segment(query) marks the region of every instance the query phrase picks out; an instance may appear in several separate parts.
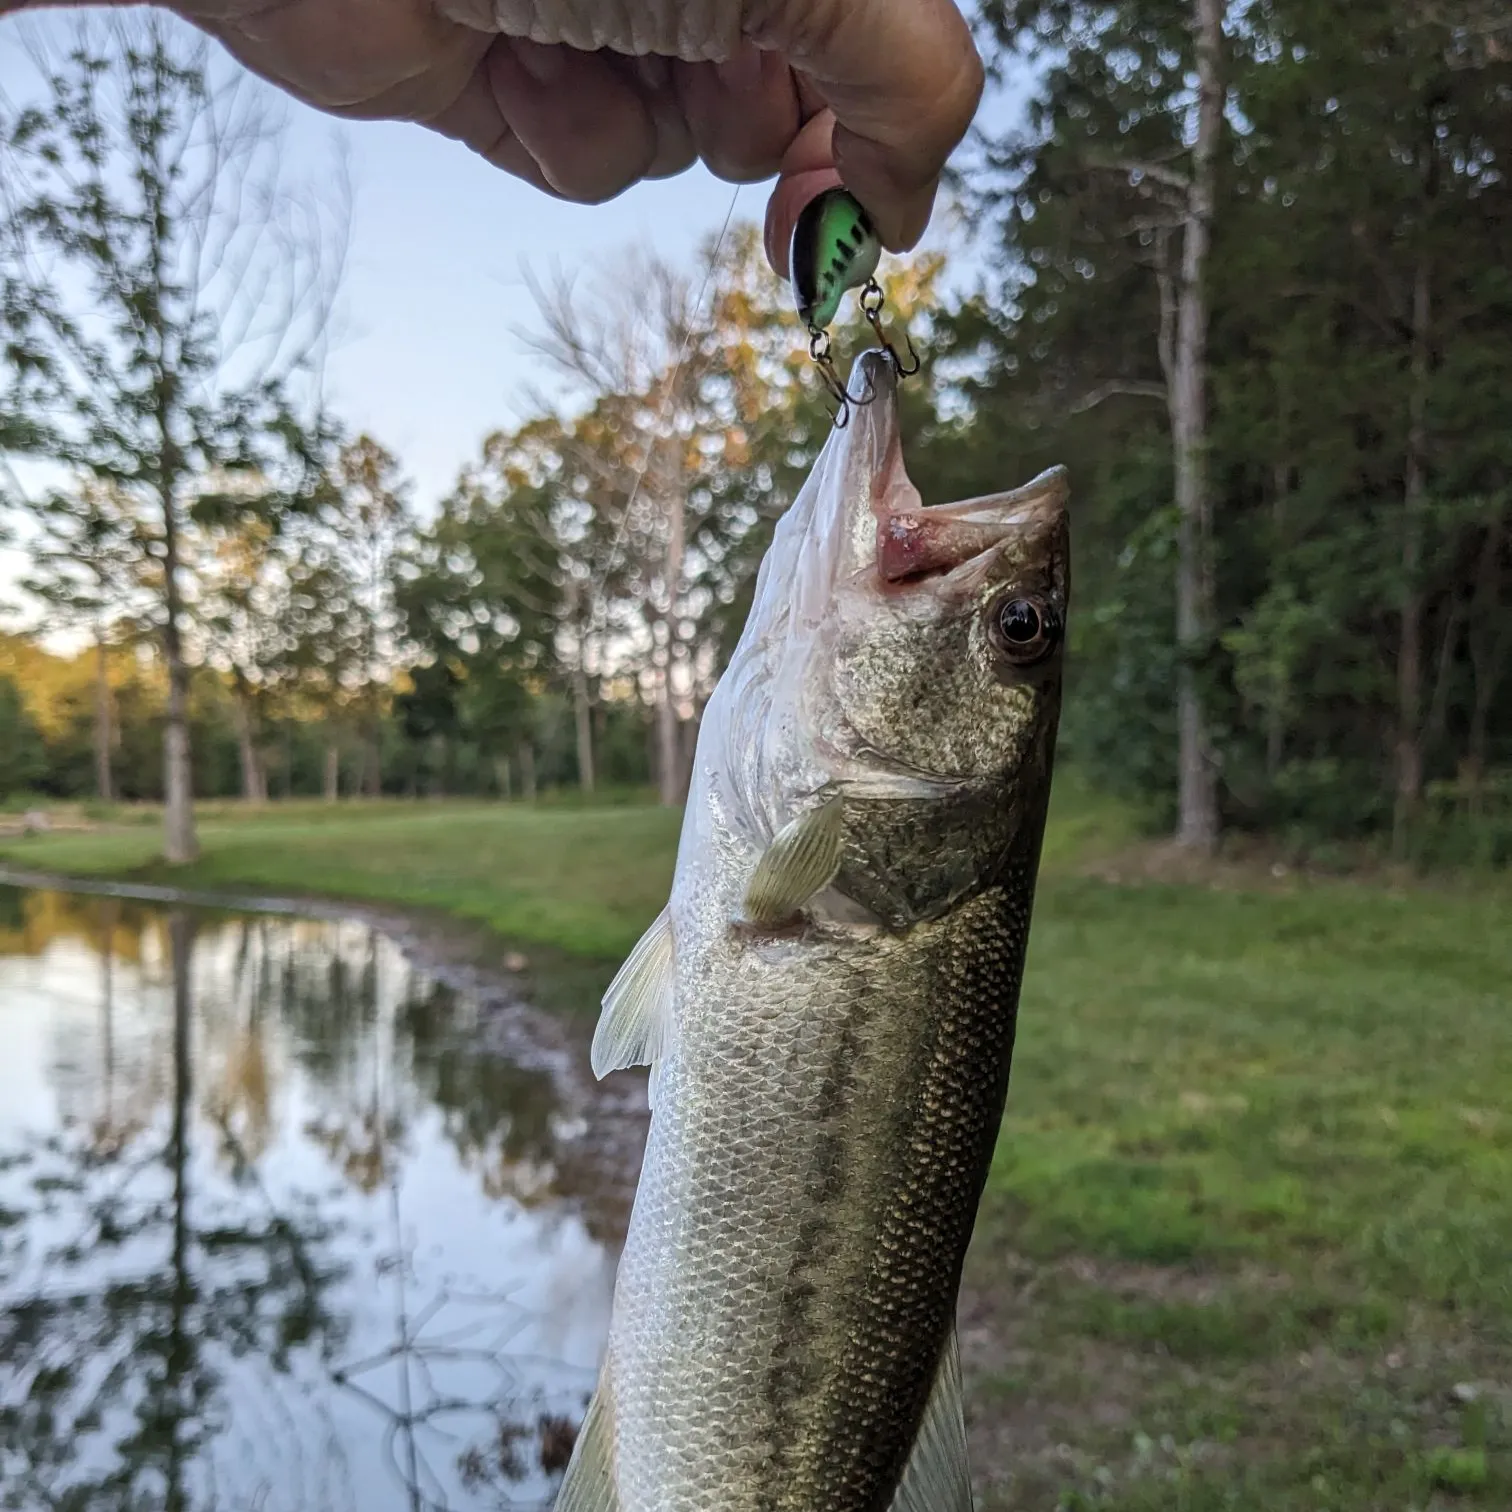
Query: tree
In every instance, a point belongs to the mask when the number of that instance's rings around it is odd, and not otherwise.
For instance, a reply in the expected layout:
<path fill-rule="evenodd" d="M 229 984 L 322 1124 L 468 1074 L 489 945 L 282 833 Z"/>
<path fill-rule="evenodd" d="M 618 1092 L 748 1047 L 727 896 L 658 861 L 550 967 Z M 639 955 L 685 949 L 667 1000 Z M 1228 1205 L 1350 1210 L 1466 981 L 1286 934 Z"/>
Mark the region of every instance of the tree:
<path fill-rule="evenodd" d="M 1003 276 L 951 314 L 932 357 L 954 375 L 956 413 L 925 434 L 930 464 L 964 493 L 1000 486 L 1005 475 L 1068 459 L 1075 469 L 1078 602 L 1063 743 L 1112 783 L 1169 806 L 1179 832 L 1196 836 L 1189 691 L 1195 691 L 1224 824 L 1361 835 L 1389 825 L 1403 856 L 1432 782 L 1447 781 L 1470 744 L 1476 664 L 1495 683 L 1505 674 L 1489 628 L 1507 609 L 1502 570 L 1509 451 L 1505 409 L 1488 400 L 1507 383 L 1505 259 L 1493 251 L 1508 236 L 1509 63 L 1476 0 L 1429 8 L 1261 0 L 1221 13 L 1185 0 L 1025 0 L 989 10 L 998 66 L 1028 54 L 1042 65 L 1026 129 L 995 145 L 966 193 L 1009 256 Z M 1197 303 L 1188 298 L 1195 226 L 1209 224 Z M 1180 337 L 1204 327 L 1201 403 L 1190 403 L 1198 370 Z M 1196 43 L 1225 25 L 1217 74 Z M 1194 580 L 1204 626 L 1196 636 L 1168 633 L 1172 620 L 1191 629 Z M 1205 101 L 1212 157 L 1201 174 Z M 1209 499 L 1210 540 L 1192 500 Z"/>
<path fill-rule="evenodd" d="M 11 440 L 111 488 L 125 513 L 139 581 L 149 590 L 169 686 L 164 736 L 165 857 L 176 864 L 196 857 L 189 722 L 192 620 L 198 552 L 215 533 L 280 511 L 318 476 L 294 399 L 297 377 L 320 333 L 335 273 L 322 221 L 282 188 L 279 135 L 251 85 L 216 86 L 209 75 L 207 47 L 152 19 L 115 23 L 102 37 L 81 26 L 66 58 L 47 61 L 45 98 L 0 117 L 0 139 L 17 174 L 0 220 L 1 308 L 8 361 L 0 412 Z"/>
<path fill-rule="evenodd" d="M 1505 165 L 1512 152 L 1512 121 L 1506 108 L 1509 69 L 1478 52 L 1480 14 L 1474 6 L 1441 7 L 1435 15 L 1405 5 L 1365 14 L 1271 0 L 1251 14 L 1270 44 L 1269 61 L 1254 69 L 1246 109 L 1254 130 L 1247 171 L 1289 288 L 1285 306 L 1270 311 L 1264 340 L 1291 400 L 1291 449 L 1315 472 L 1324 446 L 1332 452 L 1335 511 L 1343 498 L 1367 500 L 1377 528 L 1346 558 L 1354 587 L 1351 615 L 1375 621 L 1388 652 L 1391 690 L 1391 821 L 1394 852 L 1407 856 L 1430 771 L 1443 764 L 1461 659 L 1499 681 L 1502 663 L 1484 629 L 1505 610 L 1498 571 L 1507 512 L 1508 434 L 1504 410 L 1486 397 L 1507 380 L 1508 356 L 1498 333 L 1512 296 L 1501 260 L 1487 254 L 1512 230 Z M 1381 623 L 1380 604 L 1391 603 L 1394 627 Z"/>
<path fill-rule="evenodd" d="M 579 730 L 588 726 L 588 684 L 631 676 L 654 709 L 657 784 L 663 804 L 681 803 L 691 765 L 692 730 L 748 602 L 747 592 L 774 520 L 790 502 L 831 427 L 785 287 L 767 268 L 755 228 L 742 226 L 704 246 L 691 272 L 641 252 L 618 257 L 615 274 L 584 293 L 565 280 L 535 287 L 543 326 L 536 347 L 572 380 L 584 407 L 554 430 L 542 476 L 553 487 L 567 569 L 569 617 L 558 653 L 575 658 L 573 692 Z M 885 279 L 893 318 L 909 319 L 926 302 L 941 265 L 924 257 L 913 271 Z M 853 308 L 849 325 L 836 330 L 836 350 L 853 353 L 872 340 Z"/>
<path fill-rule="evenodd" d="M 697 414 L 703 354 L 693 343 L 702 291 L 691 278 L 664 262 L 644 255 L 632 261 L 631 277 L 602 286 L 586 301 L 563 279 L 549 288 L 535 286 L 544 330 L 535 345 L 589 396 L 590 409 L 561 434 L 561 480 L 580 506 L 583 544 L 598 549 L 579 582 L 578 677 L 574 678 L 578 728 L 588 728 L 586 660 L 595 642 L 604 645 L 611 574 L 633 593 L 638 626 L 626 626 L 639 642 L 642 678 L 648 685 L 656 715 L 657 781 L 662 804 L 677 805 L 683 792 L 679 701 L 687 698 L 687 642 L 680 632 L 686 614 L 688 498 L 700 431 Z"/>
<path fill-rule="evenodd" d="M 522 785 L 533 790 L 535 766 L 531 713 L 535 693 L 565 670 L 574 694 L 577 774 L 580 787 L 591 792 L 594 777 L 585 657 L 581 654 L 581 604 L 548 477 L 561 440 L 556 422 L 540 419 L 514 434 L 495 433 L 485 440 L 480 461 L 466 468 L 431 526 L 419 535 L 398 576 L 397 601 L 405 640 L 422 661 L 412 674 L 417 690 L 408 700 L 412 720 L 419 717 L 423 692 L 439 693 L 443 676 L 455 716 L 448 733 L 467 733 L 493 767 L 501 791 L 511 788 L 508 762 L 518 761 Z"/>
<path fill-rule="evenodd" d="M 87 629 L 94 643 L 96 667 L 94 686 L 94 756 L 96 796 L 107 803 L 116 795 L 112 772 L 113 728 L 109 662 L 113 634 L 124 625 L 129 637 L 140 627 L 141 595 L 131 569 L 132 545 L 129 513 L 110 486 L 85 477 L 74 492 L 56 492 L 44 498 L 38 520 L 41 530 L 30 551 L 30 572 L 22 581 L 22 587 L 46 605 L 51 622 L 62 627 Z"/>
<path fill-rule="evenodd" d="M 268 797 L 267 775 L 261 747 L 264 727 L 274 699 L 291 674 L 289 655 L 292 648 L 289 625 L 292 591 L 289 569 L 269 518 L 247 520 L 239 532 L 223 532 L 203 567 L 197 621 L 205 641 L 208 661 L 226 670 L 236 717 L 242 796 L 248 802 L 265 802 Z"/>
<path fill-rule="evenodd" d="M 396 571 L 412 530 L 408 489 L 394 455 L 365 433 L 341 446 L 324 479 L 321 505 L 300 533 L 297 562 L 293 569 L 296 595 L 305 611 L 303 664 L 318 668 L 333 745 L 338 714 L 349 711 L 357 726 L 362 754 L 356 789 L 375 797 L 382 791 L 381 724 L 390 691 L 400 625 L 395 601 Z"/>
<path fill-rule="evenodd" d="M 1045 399 L 1085 411 L 1116 397 L 1160 398 L 1167 408 L 1176 519 L 1176 616 L 1177 840 L 1195 850 L 1211 850 L 1218 837 L 1217 765 L 1202 671 L 1216 637 L 1212 494 L 1209 455 L 1209 259 L 1218 205 L 1218 177 L 1224 128 L 1224 7 L 1221 0 L 1153 4 L 1146 0 L 1001 0 L 987 7 L 987 18 L 1001 49 L 1044 68 L 1029 130 L 998 146 L 982 207 L 997 217 L 1013 259 L 1008 296 L 1030 326 L 1028 360 L 1046 377 Z M 1131 292 L 1144 324 L 1142 340 L 1110 348 L 1105 338 L 1088 347 L 1045 339 L 1069 290 L 1090 277 Z"/>
<path fill-rule="evenodd" d="M 45 750 L 40 732 L 26 706 L 14 675 L 0 671 L 0 797 L 28 791 L 35 786 L 46 770 Z"/>

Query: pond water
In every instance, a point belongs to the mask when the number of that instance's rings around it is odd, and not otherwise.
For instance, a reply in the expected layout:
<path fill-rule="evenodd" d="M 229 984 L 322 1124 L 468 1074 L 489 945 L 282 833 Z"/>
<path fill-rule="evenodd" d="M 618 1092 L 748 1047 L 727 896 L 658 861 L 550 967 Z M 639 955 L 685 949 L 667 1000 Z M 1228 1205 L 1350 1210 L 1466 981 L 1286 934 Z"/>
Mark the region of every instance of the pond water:
<path fill-rule="evenodd" d="M 0 1508 L 174 1509 L 183 1512 L 510 1508 L 548 1506 L 594 1379 L 645 1126 L 641 1088 L 600 1089 L 587 1073 L 587 1019 L 570 1025 L 499 992 L 464 991 L 414 966 L 393 940 L 363 922 L 232 914 L 0 886 Z"/>

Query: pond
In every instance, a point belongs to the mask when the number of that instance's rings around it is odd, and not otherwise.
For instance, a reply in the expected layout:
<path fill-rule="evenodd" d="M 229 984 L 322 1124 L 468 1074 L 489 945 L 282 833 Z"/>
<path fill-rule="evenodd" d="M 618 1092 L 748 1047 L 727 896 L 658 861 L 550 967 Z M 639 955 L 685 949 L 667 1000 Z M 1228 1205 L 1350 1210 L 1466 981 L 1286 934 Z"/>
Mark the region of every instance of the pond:
<path fill-rule="evenodd" d="M 0 886 L 0 1507 L 324 1512 L 548 1506 L 594 1381 L 645 1125 L 643 1086 L 598 1087 L 586 1069 L 591 1017 L 541 1014 L 510 992 L 468 990 L 414 964 L 394 940 L 364 921 L 219 912 Z"/>

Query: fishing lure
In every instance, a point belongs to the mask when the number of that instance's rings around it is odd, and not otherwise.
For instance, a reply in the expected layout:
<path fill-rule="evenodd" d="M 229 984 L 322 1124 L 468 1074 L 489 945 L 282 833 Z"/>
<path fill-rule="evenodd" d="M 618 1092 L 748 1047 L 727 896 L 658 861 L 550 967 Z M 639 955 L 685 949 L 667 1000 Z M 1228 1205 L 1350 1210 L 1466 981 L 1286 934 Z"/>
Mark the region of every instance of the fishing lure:
<path fill-rule="evenodd" d="M 859 287 L 861 309 L 900 376 L 918 372 L 919 359 L 906 335 L 909 362 L 903 362 L 880 322 L 884 295 L 875 275 L 883 248 L 866 211 L 849 191 L 836 187 L 823 191 L 803 209 L 795 226 L 790 253 L 791 276 L 797 312 L 810 333 L 810 354 L 837 406 L 835 425 L 844 427 L 852 401 L 834 364 L 828 330 L 847 291 Z"/>

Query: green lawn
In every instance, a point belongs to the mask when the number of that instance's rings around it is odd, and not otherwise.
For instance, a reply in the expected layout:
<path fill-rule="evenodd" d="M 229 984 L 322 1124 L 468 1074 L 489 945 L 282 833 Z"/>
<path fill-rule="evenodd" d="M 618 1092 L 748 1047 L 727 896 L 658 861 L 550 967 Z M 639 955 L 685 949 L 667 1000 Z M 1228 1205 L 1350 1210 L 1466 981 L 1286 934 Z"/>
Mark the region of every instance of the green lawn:
<path fill-rule="evenodd" d="M 967 1355 L 976 1375 L 975 1424 L 995 1472 L 984 1507 L 1329 1509 L 1511 1508 L 1512 1491 L 1512 898 L 1315 885 L 1282 895 L 1168 887 L 1123 888 L 1052 876 L 1036 921 L 1009 1107 L 970 1268 L 987 1333 Z"/>
<path fill-rule="evenodd" d="M 1083 863 L 1132 839 L 1127 817 L 1068 782 L 1059 787 L 1025 988 L 1010 1105 L 973 1252 L 963 1304 L 963 1345 L 981 1510 L 1105 1508 L 1112 1512 L 1507 1510 L 1512 1497 L 1512 890 L 1499 881 L 1402 888 L 1293 880 L 1243 886 L 1116 885 L 1087 876 Z M 509 935 L 610 959 L 622 953 L 664 898 L 676 843 L 676 817 L 648 808 L 398 806 L 207 817 L 195 885 L 309 891 L 440 907 Z M 64 871 L 154 871 L 155 830 L 128 827 L 0 842 L 0 858 Z"/>
<path fill-rule="evenodd" d="M 439 909 L 508 937 L 604 959 L 625 954 L 667 897 L 679 825 L 677 813 L 648 806 L 568 807 L 451 803 L 331 805 L 300 804 L 283 813 L 279 804 L 250 817 L 222 807 L 200 822 L 202 860 L 188 868 L 166 868 L 159 862 L 160 836 L 156 824 L 120 823 L 89 832 L 51 834 L 0 840 L 0 860 L 76 875 L 115 875 L 195 887 L 315 894 Z"/>
<path fill-rule="evenodd" d="M 97 829 L 0 837 L 0 861 L 78 876 L 119 876 L 191 887 L 322 895 L 439 909 L 516 941 L 545 945 L 586 957 L 619 960 L 668 897 L 681 814 L 642 803 L 585 806 L 569 801 L 537 805 L 454 802 L 365 802 L 333 805 L 301 801 L 254 810 L 226 802 L 200 806 L 201 861 L 191 867 L 162 866 L 158 810 L 119 808 Z M 1126 814 L 1069 779 L 1047 845 L 1047 863 L 1064 862 L 1131 830 Z"/>

